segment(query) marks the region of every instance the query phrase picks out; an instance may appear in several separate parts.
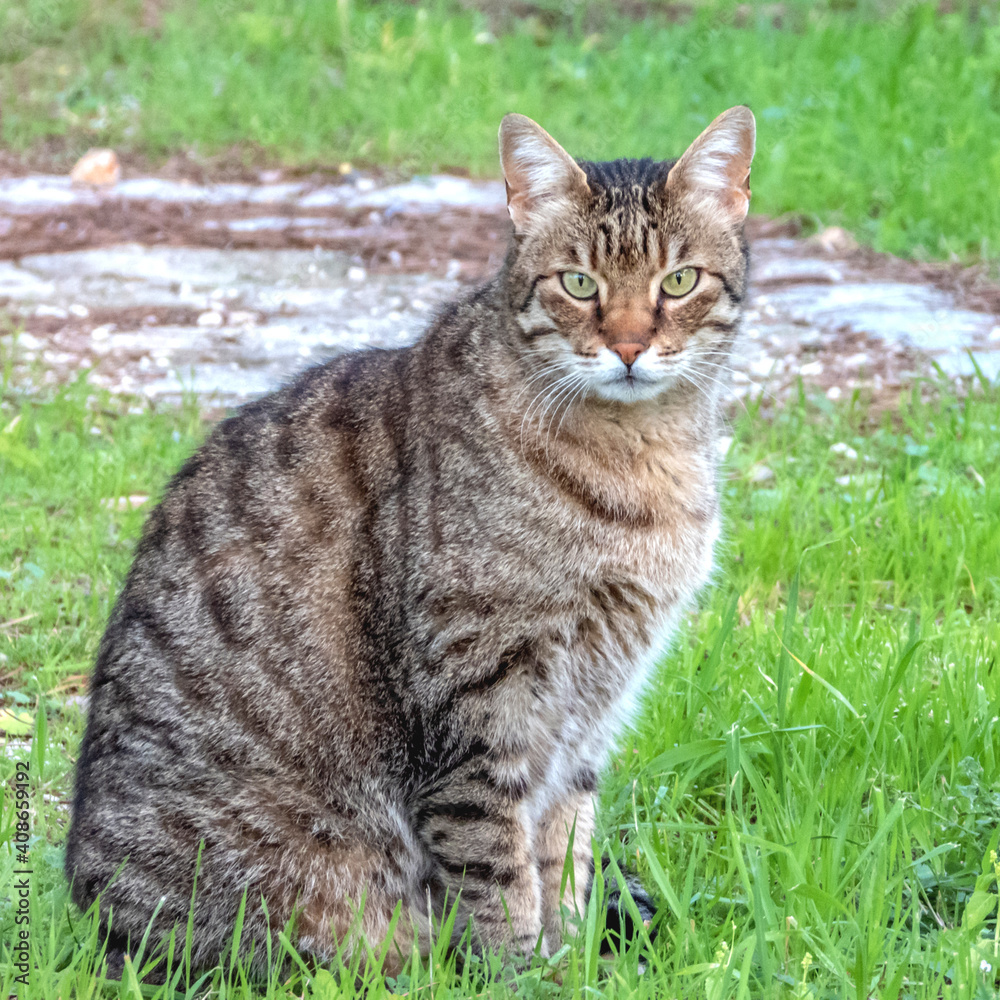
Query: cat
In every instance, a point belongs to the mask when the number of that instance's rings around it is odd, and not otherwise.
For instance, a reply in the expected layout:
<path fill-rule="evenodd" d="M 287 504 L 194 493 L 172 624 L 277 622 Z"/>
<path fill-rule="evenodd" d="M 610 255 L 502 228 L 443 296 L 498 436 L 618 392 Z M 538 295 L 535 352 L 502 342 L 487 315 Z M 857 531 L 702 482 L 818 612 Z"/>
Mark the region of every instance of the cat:
<path fill-rule="evenodd" d="M 468 929 L 475 949 L 554 953 L 564 934 L 564 916 L 585 909 L 593 880 L 594 794 L 615 737 L 634 713 L 644 684 L 685 608 L 709 576 L 719 527 L 716 459 L 726 371 L 746 289 L 748 252 L 743 232 L 756 127 L 749 109 L 736 106 L 716 118 L 677 161 L 576 162 L 532 120 L 512 113 L 500 125 L 500 153 L 513 235 L 500 275 L 444 310 L 413 347 L 342 354 L 223 421 L 173 478 L 147 523 L 97 655 L 65 861 L 75 900 L 84 909 L 97 900 L 117 956 L 148 929 L 159 947 L 176 924 L 183 939 L 195 880 L 193 965 L 211 967 L 228 945 L 245 894 L 242 948 L 261 969 L 266 935 L 292 922 L 297 949 L 317 962 L 371 947 L 389 972 L 399 971 L 417 943 L 426 952 L 441 908 L 456 904 L 455 939 Z"/>

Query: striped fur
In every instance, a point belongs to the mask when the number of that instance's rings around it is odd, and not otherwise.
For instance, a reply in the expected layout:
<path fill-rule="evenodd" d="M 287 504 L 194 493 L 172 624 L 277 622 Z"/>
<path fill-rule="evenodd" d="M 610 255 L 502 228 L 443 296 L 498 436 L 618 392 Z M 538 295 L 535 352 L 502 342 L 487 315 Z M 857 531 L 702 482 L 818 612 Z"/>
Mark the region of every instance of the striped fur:
<path fill-rule="evenodd" d="M 503 150 L 516 227 L 506 264 L 496 279 L 444 311 L 416 346 L 341 356 L 223 421 L 174 478 L 148 522 L 98 654 L 78 772 L 66 866 L 79 906 L 98 897 L 118 949 L 142 934 L 160 900 L 152 941 L 187 920 L 199 846 L 203 842 L 194 915 L 196 966 L 217 962 L 247 891 L 243 943 L 262 963 L 264 937 L 294 917 L 298 948 L 322 961 L 367 941 L 396 971 L 448 901 L 459 903 L 458 935 L 471 917 L 477 946 L 552 951 L 562 935 L 564 914 L 585 904 L 591 873 L 592 797 L 615 735 L 635 709 L 645 678 L 690 598 L 708 577 L 718 526 L 715 449 L 724 372 L 746 284 L 746 250 L 737 200 L 722 201 L 698 180 L 730 146 L 716 136 L 708 167 L 695 156 L 694 181 L 668 162 L 573 163 L 536 125 L 518 118 Z M 698 266 L 699 286 L 688 298 L 668 301 L 654 293 L 664 269 Z M 558 272 L 584 269 L 599 281 L 600 296 L 583 304 L 560 290 Z M 623 335 L 646 345 L 631 369 L 608 350 Z M 563 863 L 573 834 L 572 876 L 561 894 Z M 723 125 L 753 129 L 739 108 Z"/>

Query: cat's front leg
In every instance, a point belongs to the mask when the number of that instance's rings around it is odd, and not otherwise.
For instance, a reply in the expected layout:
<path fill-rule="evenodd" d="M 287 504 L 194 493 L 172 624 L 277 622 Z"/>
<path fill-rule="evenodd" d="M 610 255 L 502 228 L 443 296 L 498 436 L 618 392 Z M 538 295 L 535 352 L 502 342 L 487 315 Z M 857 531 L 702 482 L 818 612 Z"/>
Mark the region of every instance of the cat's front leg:
<path fill-rule="evenodd" d="M 563 906 L 567 908 L 569 916 L 580 916 L 585 912 L 593 874 L 592 836 L 594 829 L 594 805 L 590 791 L 581 791 L 555 803 L 546 811 L 538 825 L 534 848 L 541 882 L 542 900 L 542 918 L 546 941 L 552 950 L 556 950 L 563 935 Z"/>
<path fill-rule="evenodd" d="M 538 870 L 532 852 L 532 833 L 522 816 L 521 801 L 495 777 L 496 764 L 484 758 L 473 758 L 436 785 L 434 791 L 423 798 L 417 813 L 418 833 L 435 864 L 434 893 L 439 910 L 443 903 L 450 908 L 457 900 L 458 913 L 453 936 L 457 943 L 471 917 L 475 949 L 508 949 L 523 957 L 532 954 L 542 935 L 542 897 Z"/>

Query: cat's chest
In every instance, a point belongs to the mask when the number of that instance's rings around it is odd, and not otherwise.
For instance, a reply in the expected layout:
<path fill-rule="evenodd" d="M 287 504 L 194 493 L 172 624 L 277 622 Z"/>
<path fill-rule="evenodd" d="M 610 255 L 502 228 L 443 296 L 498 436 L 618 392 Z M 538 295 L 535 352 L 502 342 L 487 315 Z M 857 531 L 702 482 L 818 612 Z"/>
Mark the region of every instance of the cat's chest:
<path fill-rule="evenodd" d="M 460 678 L 462 712 L 511 769 L 511 779 L 526 780 L 539 809 L 602 770 L 615 737 L 636 712 L 642 690 L 687 603 L 708 577 L 718 525 L 713 466 L 696 458 L 675 458 L 676 473 L 669 469 L 645 482 L 645 494 L 623 476 L 611 484 L 592 470 L 565 466 L 566 476 L 478 476 L 476 485 L 486 491 L 474 508 L 461 496 L 438 521 L 428 521 L 425 550 L 435 555 L 425 563 L 433 585 L 420 592 L 428 677 L 443 687 L 449 677 Z"/>
<path fill-rule="evenodd" d="M 552 645 L 546 687 L 533 686 L 531 697 L 533 704 L 524 717 L 536 759 L 532 812 L 541 813 L 581 783 L 581 776 L 600 773 L 617 736 L 635 717 L 651 674 L 669 646 L 670 639 L 687 604 L 710 573 L 719 522 L 713 519 L 702 531 L 694 532 L 681 544 L 650 532 L 643 540 L 606 548 L 599 573 L 578 579 L 573 610 L 564 626 L 563 642 Z"/>

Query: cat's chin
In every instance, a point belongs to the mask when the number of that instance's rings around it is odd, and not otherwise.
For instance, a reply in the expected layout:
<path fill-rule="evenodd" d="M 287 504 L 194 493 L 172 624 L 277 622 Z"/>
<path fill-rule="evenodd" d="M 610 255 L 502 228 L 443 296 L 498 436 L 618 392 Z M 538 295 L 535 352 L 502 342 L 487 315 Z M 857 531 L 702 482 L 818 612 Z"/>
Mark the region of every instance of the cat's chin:
<path fill-rule="evenodd" d="M 656 399 L 666 392 L 675 379 L 667 377 L 652 378 L 648 375 L 636 376 L 623 373 L 592 382 L 592 393 L 602 400 L 626 403 L 635 403 Z"/>

